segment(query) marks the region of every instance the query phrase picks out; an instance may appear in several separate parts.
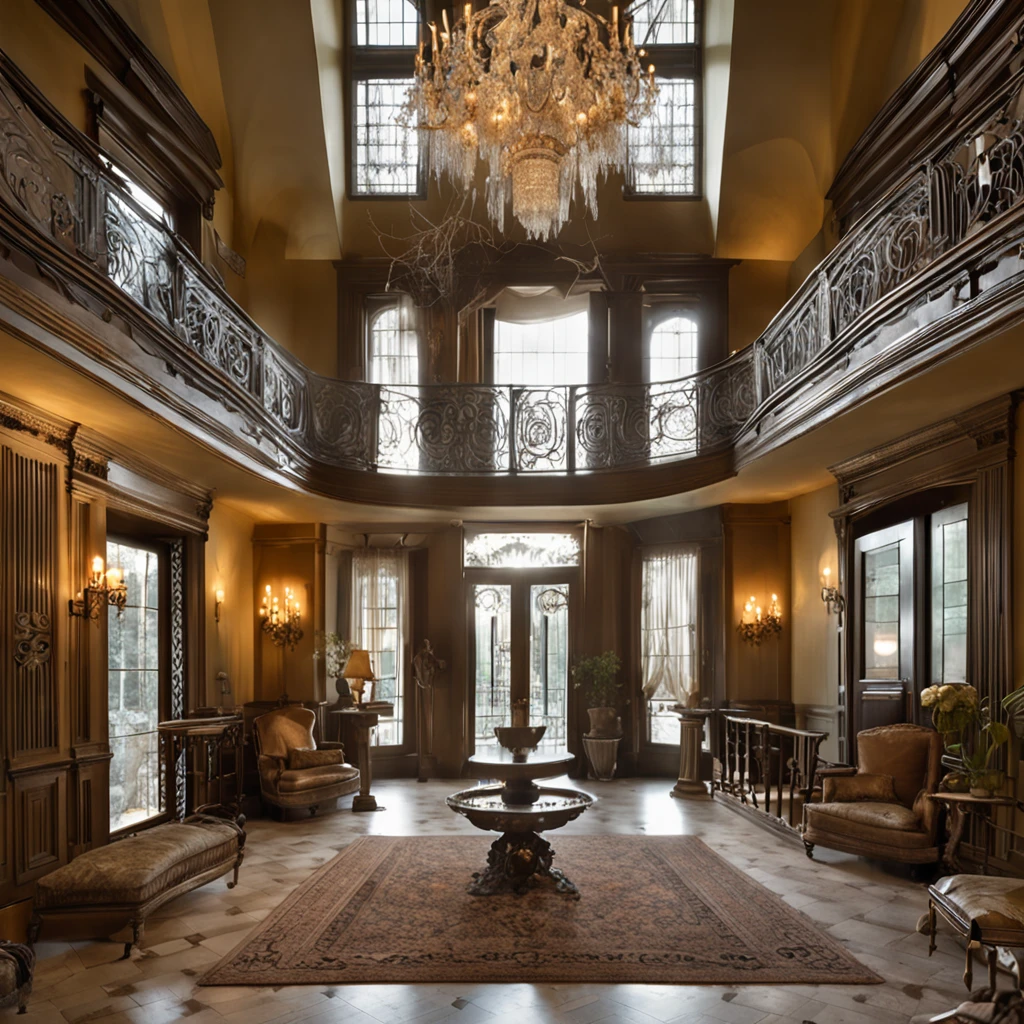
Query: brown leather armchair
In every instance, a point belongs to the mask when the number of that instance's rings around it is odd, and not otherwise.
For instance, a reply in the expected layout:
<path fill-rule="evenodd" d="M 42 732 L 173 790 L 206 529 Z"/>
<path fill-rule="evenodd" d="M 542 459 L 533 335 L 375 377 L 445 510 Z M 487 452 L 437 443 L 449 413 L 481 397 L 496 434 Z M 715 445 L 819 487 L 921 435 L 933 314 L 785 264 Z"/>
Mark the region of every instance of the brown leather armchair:
<path fill-rule="evenodd" d="M 822 802 L 805 804 L 803 839 L 808 858 L 816 845 L 883 860 L 915 864 L 931 864 L 939 859 L 938 838 L 939 810 L 928 794 L 936 792 L 941 775 L 942 740 L 934 729 L 903 723 L 864 730 L 857 735 L 858 768 L 823 771 Z"/>
<path fill-rule="evenodd" d="M 327 755 L 319 758 L 313 752 L 318 750 L 313 731 L 316 716 L 312 710 L 290 704 L 261 716 L 253 722 L 258 761 L 261 794 L 264 802 L 282 809 L 306 807 L 311 815 L 315 814 L 320 804 L 359 790 L 360 774 L 358 769 L 344 762 L 341 743 L 325 742 L 318 748 Z M 336 752 L 336 763 L 308 763 L 316 761 L 330 761 L 330 752 Z M 307 762 L 310 766 L 296 767 L 295 761 Z"/>

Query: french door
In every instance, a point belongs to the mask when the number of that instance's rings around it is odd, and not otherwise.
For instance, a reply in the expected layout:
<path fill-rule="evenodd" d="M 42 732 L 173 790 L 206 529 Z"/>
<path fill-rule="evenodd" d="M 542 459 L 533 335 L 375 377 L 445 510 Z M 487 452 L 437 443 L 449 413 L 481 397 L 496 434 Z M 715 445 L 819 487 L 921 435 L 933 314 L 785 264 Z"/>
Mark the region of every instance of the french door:
<path fill-rule="evenodd" d="M 518 571 L 467 572 L 471 641 L 473 735 L 475 750 L 496 746 L 494 727 L 511 724 L 513 702 L 526 701 L 530 724 L 547 726 L 544 742 L 566 747 L 568 729 L 569 644 L 571 587 L 568 574 L 550 570 Z"/>
<path fill-rule="evenodd" d="M 855 654 L 854 733 L 868 728 L 912 720 L 914 716 L 914 700 L 918 688 L 916 679 L 915 580 L 915 523 L 911 520 L 859 537 L 855 544 L 855 587 L 860 613 L 857 617 L 858 633 Z"/>

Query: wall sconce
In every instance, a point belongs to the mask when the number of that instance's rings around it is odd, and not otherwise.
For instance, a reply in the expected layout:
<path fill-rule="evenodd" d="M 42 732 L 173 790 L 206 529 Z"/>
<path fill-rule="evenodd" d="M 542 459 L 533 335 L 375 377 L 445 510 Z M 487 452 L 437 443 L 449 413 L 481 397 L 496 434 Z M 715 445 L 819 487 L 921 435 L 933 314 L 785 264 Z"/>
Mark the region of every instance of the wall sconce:
<path fill-rule="evenodd" d="M 224 589 L 217 589 L 215 592 L 215 622 L 219 623 L 221 618 L 221 607 L 224 602 L 225 594 Z"/>
<path fill-rule="evenodd" d="M 85 587 L 75 599 L 69 599 L 69 614 L 93 620 L 98 618 L 101 608 L 106 604 L 116 607 L 119 618 L 123 613 L 127 599 L 127 588 L 120 568 L 112 568 L 104 572 L 104 562 L 101 556 L 95 556 L 92 562 L 92 572 Z"/>
<path fill-rule="evenodd" d="M 826 604 L 827 615 L 835 611 L 839 620 L 838 626 L 842 627 L 845 608 L 845 600 L 837 587 L 831 584 L 831 571 L 830 567 L 825 567 L 822 574 L 821 600 Z"/>
<path fill-rule="evenodd" d="M 259 612 L 261 630 L 269 636 L 275 646 L 287 646 L 292 650 L 304 634 L 300 626 L 300 605 L 295 600 L 291 588 L 286 587 L 284 593 L 284 607 L 280 606 L 278 598 L 272 595 L 271 585 L 267 585 L 262 605 Z"/>
<path fill-rule="evenodd" d="M 762 608 L 755 603 L 756 599 L 753 595 L 744 606 L 744 615 L 737 628 L 743 641 L 759 647 L 766 638 L 782 633 L 781 613 L 776 594 L 772 594 L 767 611 L 763 613 Z M 752 615 L 753 619 L 747 618 Z"/>

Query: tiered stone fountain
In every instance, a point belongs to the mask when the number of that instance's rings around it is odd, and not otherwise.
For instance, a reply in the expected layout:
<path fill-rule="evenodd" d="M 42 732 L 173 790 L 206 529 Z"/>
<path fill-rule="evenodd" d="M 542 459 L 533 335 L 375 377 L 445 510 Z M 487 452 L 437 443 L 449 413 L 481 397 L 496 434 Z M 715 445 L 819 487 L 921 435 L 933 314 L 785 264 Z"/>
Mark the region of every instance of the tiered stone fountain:
<path fill-rule="evenodd" d="M 469 759 L 469 772 L 478 779 L 501 779 L 501 784 L 482 785 L 455 793 L 446 799 L 451 810 L 464 815 L 478 828 L 503 833 L 491 846 L 486 870 L 475 873 L 467 891 L 474 895 L 492 895 L 510 891 L 522 895 L 538 877 L 553 878 L 557 891 L 579 898 L 578 888 L 558 869 L 552 867 L 554 849 L 538 833 L 559 828 L 576 818 L 594 803 L 595 798 L 583 791 L 537 785 L 535 780 L 553 777 L 563 772 L 576 759 L 567 751 L 550 751 L 532 757 L 547 727 L 495 727 L 495 734 L 502 749 L 492 753 L 476 754 Z"/>

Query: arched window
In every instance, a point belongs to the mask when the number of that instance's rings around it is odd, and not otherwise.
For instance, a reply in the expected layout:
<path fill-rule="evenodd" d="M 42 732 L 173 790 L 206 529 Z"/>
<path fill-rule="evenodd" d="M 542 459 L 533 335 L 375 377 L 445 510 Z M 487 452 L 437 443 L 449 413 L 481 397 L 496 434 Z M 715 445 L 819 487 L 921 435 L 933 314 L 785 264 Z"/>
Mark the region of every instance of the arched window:
<path fill-rule="evenodd" d="M 648 382 L 671 381 L 697 372 L 698 331 L 696 322 L 689 317 L 673 316 L 656 324 L 650 335 L 646 364 Z"/>
<path fill-rule="evenodd" d="M 411 315 L 401 304 L 394 304 L 383 309 L 371 317 L 369 325 L 368 379 L 372 382 L 387 385 L 419 385 L 418 335 L 409 321 Z"/>

